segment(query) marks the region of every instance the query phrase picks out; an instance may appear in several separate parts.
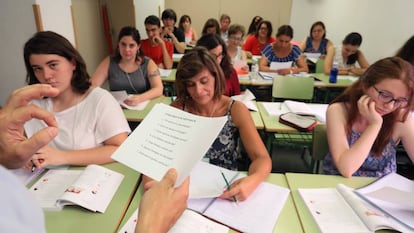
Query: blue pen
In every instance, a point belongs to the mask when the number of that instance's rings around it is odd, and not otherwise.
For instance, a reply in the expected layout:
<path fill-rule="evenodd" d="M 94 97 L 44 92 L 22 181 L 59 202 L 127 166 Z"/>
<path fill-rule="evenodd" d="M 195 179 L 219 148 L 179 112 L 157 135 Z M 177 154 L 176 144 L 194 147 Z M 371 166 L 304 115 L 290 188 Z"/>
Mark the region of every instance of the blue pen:
<path fill-rule="evenodd" d="M 230 190 L 230 185 L 227 179 L 222 171 L 220 171 L 223 178 L 224 178 L 227 188 L 227 190 Z M 235 201 L 238 205 L 238 201 L 236 197 L 236 196 L 233 196 L 234 203 Z"/>

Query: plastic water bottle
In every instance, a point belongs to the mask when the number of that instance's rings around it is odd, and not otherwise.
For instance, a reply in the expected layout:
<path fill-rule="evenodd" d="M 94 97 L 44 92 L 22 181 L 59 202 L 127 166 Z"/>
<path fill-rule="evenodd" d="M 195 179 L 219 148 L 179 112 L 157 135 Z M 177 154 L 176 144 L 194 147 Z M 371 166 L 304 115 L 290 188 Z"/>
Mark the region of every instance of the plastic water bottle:
<path fill-rule="evenodd" d="M 337 83 L 338 67 L 338 65 L 334 63 L 331 69 L 329 77 L 329 83 Z"/>
<path fill-rule="evenodd" d="M 259 68 L 258 63 L 256 59 L 253 59 L 253 61 L 251 67 L 251 71 L 252 79 L 257 79 L 258 74 L 259 70 Z"/>

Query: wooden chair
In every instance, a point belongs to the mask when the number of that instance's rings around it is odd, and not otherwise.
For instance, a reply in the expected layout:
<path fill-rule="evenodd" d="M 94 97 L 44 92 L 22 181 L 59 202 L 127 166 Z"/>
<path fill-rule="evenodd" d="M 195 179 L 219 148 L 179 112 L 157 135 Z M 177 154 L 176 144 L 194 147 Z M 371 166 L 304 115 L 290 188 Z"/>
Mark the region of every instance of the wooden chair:
<path fill-rule="evenodd" d="M 327 139 L 326 130 L 326 125 L 324 124 L 317 124 L 319 125 L 315 126 L 312 132 L 312 141 L 311 164 L 312 172 L 315 173 L 320 173 L 322 162 L 329 151 L 329 147 Z"/>
<path fill-rule="evenodd" d="M 272 94 L 272 101 L 283 101 L 289 99 L 297 100 L 301 100 L 309 102 L 312 100 L 314 91 L 314 82 L 313 78 L 296 77 L 288 76 L 278 76 L 273 79 Z M 267 147 L 270 154 L 272 151 L 272 147 L 275 142 L 281 145 L 295 146 L 299 146 L 303 147 L 302 158 L 306 151 L 311 145 L 312 141 L 312 137 L 311 132 L 298 132 L 296 133 L 276 133 L 268 136 L 267 141 Z"/>

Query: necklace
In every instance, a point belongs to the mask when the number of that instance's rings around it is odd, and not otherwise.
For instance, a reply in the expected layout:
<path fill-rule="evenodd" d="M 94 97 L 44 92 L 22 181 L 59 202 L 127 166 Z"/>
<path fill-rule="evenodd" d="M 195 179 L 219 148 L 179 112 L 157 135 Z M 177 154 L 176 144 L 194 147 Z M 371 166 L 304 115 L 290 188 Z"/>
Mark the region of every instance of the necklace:
<path fill-rule="evenodd" d="M 218 103 L 214 102 L 213 108 L 209 115 L 209 117 L 212 117 L 216 109 L 217 104 Z"/>

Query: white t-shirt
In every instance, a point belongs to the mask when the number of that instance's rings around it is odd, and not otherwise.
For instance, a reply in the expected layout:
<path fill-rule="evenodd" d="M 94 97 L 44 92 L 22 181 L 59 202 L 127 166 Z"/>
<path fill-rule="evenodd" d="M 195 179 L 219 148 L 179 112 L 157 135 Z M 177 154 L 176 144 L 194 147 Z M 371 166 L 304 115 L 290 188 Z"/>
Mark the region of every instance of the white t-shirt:
<path fill-rule="evenodd" d="M 57 121 L 59 130 L 58 135 L 48 145 L 62 150 L 76 150 L 93 148 L 102 145 L 104 141 L 120 133 L 126 132 L 129 133 L 130 129 L 125 117 L 120 106 L 110 93 L 102 88 L 96 87 L 80 102 L 74 106 L 59 112 L 53 112 L 53 103 L 51 98 L 31 101 L 32 103 L 54 114 Z M 27 134 L 29 137 L 46 126 L 44 122 L 36 119 L 32 119 L 24 125 Z"/>
<path fill-rule="evenodd" d="M 16 176 L 0 165 L 0 185 L 1 189 L 0 196 L 0 203 L 2 215 L 0 219 L 0 232 L 21 233 L 46 233 L 44 218 L 43 213 L 33 196 L 29 193 L 25 186 L 16 177 Z"/>

